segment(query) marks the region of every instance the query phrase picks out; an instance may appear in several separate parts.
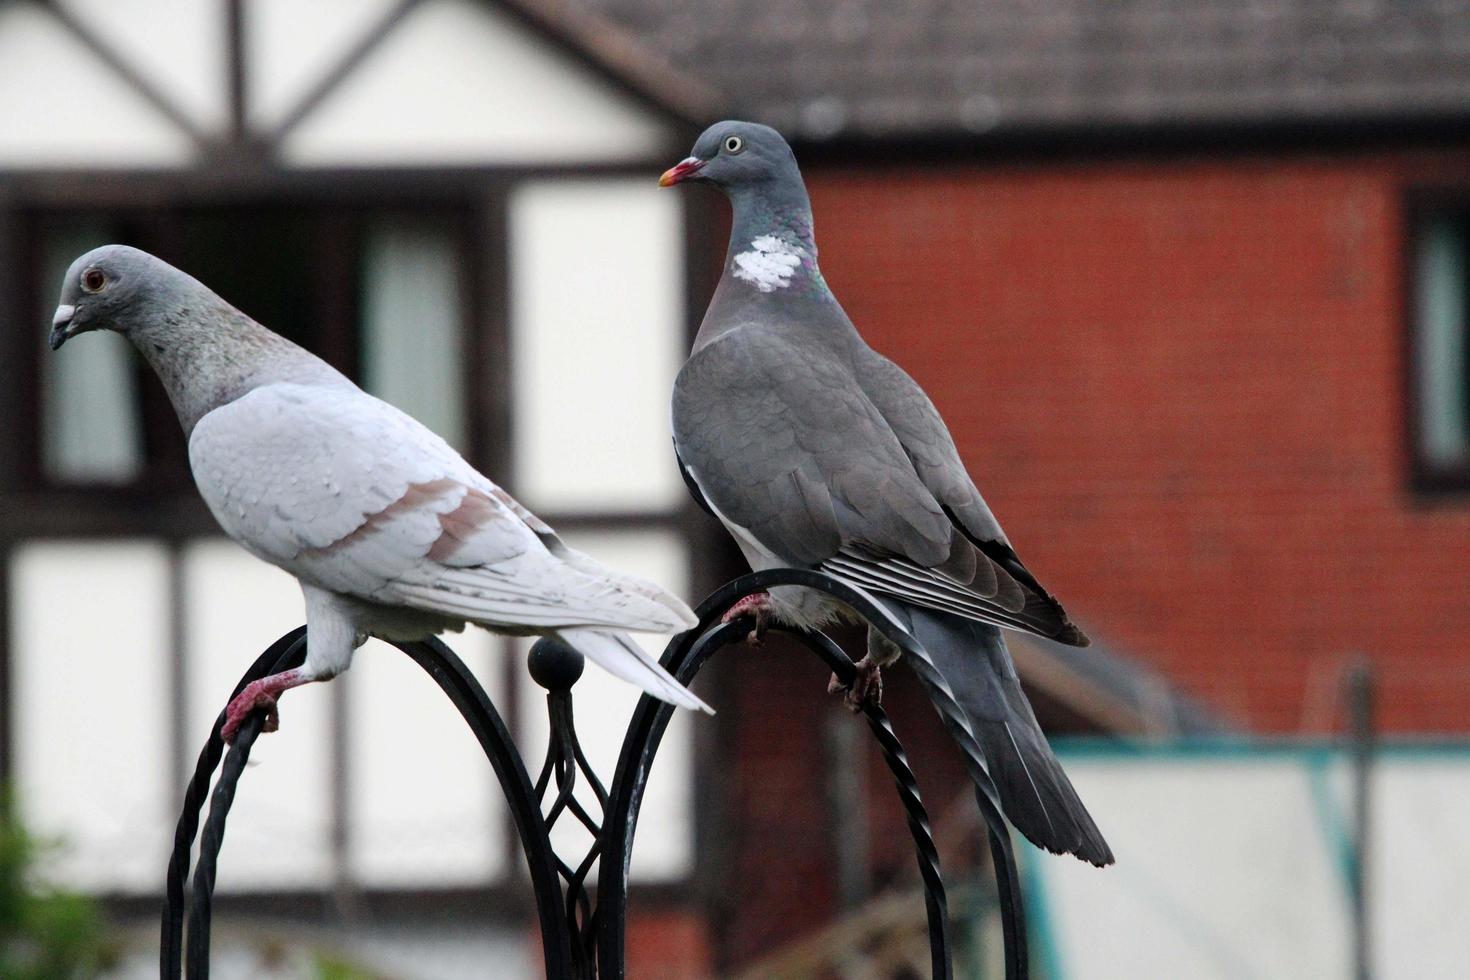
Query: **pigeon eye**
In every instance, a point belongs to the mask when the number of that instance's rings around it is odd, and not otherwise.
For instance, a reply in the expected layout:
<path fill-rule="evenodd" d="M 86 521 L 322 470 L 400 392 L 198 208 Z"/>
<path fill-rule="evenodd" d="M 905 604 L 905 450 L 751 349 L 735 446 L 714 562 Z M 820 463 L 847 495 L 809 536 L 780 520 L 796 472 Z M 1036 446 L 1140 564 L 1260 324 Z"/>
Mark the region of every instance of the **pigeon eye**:
<path fill-rule="evenodd" d="M 725 138 L 723 142 L 723 147 L 726 152 L 732 154 L 740 153 L 744 147 L 744 143 L 741 137 L 736 135 L 732 135 Z"/>
<path fill-rule="evenodd" d="M 107 284 L 107 277 L 103 272 L 97 269 L 89 269 L 82 275 L 82 285 L 85 290 L 95 293 L 101 290 Z"/>

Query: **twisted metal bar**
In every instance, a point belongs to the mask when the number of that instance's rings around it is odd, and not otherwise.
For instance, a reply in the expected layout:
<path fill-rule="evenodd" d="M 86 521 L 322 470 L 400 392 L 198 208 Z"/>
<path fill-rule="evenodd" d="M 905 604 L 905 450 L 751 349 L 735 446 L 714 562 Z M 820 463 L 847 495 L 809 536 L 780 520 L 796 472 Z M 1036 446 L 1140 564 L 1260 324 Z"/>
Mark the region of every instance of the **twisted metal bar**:
<path fill-rule="evenodd" d="M 185 914 L 185 887 L 189 872 L 189 862 L 202 808 L 209 795 L 210 782 L 223 754 L 223 742 L 219 734 L 226 715 L 221 711 L 198 758 L 195 770 L 187 786 L 167 872 L 160 947 L 160 976 L 166 980 L 179 977 L 182 969 L 183 937 Z M 284 635 L 259 656 L 241 679 L 230 697 L 237 696 L 250 682 L 273 673 L 300 665 L 305 655 L 305 629 L 304 625 Z"/>
<path fill-rule="evenodd" d="M 1008 826 L 1002 813 L 997 792 L 984 766 L 982 754 L 967 717 L 949 686 L 926 653 L 904 658 L 928 690 L 931 702 L 962 751 L 967 771 L 976 787 L 975 796 L 987 826 L 990 849 L 996 878 L 997 898 L 1002 914 L 1002 926 L 1007 980 L 1021 980 L 1028 975 L 1029 961 L 1023 903 L 1018 872 Z"/>
<path fill-rule="evenodd" d="M 225 756 L 219 779 L 211 796 L 209 815 L 200 838 L 199 859 L 193 875 L 187 939 L 186 977 L 190 980 L 207 980 L 209 973 L 209 956 L 212 909 L 218 854 L 223 842 L 225 822 L 233 802 L 239 779 L 245 768 L 254 742 L 263 729 L 265 714 L 256 710 L 240 725 L 234 742 Z"/>
<path fill-rule="evenodd" d="M 548 977 L 569 977 L 573 975 L 572 936 L 558 912 L 561 898 L 555 855 L 543 821 L 538 799 L 513 739 L 486 692 L 462 661 L 439 640 L 432 638 L 426 641 L 394 644 L 425 670 L 451 699 L 475 735 L 494 770 L 507 800 L 530 873 L 541 932 L 544 958 Z"/>
<path fill-rule="evenodd" d="M 931 974 L 934 980 L 951 980 L 952 968 L 948 930 L 948 902 L 940 868 L 940 859 L 914 773 L 908 763 L 907 756 L 884 710 L 879 705 L 864 703 L 863 713 L 894 780 L 914 842 L 918 867 L 923 882 L 927 916 L 931 932 Z M 794 632 L 794 636 L 825 661 L 844 685 L 851 685 L 856 675 L 856 668 L 841 647 L 823 633 L 804 633 Z"/>
<path fill-rule="evenodd" d="M 437 639 L 422 642 L 394 644 L 430 675 L 457 708 L 480 743 L 499 780 L 520 837 L 534 891 L 548 977 L 573 977 L 572 940 L 559 911 L 561 896 L 554 854 L 541 819 L 539 802 L 511 736 L 482 687 L 458 657 Z M 228 756 L 213 795 L 188 908 L 188 980 L 208 978 L 209 932 L 215 868 L 230 804 L 264 714 L 256 712 L 247 720 Z M 221 754 L 220 715 L 203 750 L 176 830 L 174 851 L 170 861 L 162 928 L 161 979 L 173 980 L 179 977 L 181 936 L 185 921 L 183 884 L 204 795 Z M 234 691 L 237 695 L 250 681 L 301 662 L 304 657 L 304 627 L 280 639 L 257 660 Z"/>
<path fill-rule="evenodd" d="M 604 829 L 603 861 L 599 879 L 598 911 L 607 925 L 599 934 L 599 974 L 609 980 L 621 980 L 625 975 L 625 933 L 627 885 L 631 847 L 649 769 L 672 715 L 671 707 L 645 697 L 635 711 L 610 795 L 609 820 Z M 948 980 L 952 977 L 952 955 L 949 942 L 947 907 L 938 854 L 914 777 L 882 708 L 869 705 L 863 709 L 898 786 L 900 798 L 905 807 L 925 888 L 933 977 Z M 706 630 L 695 642 L 672 649 L 664 664 L 682 683 L 688 683 L 714 652 L 744 639 L 753 625 L 747 617 Z M 840 647 L 823 634 L 810 634 L 772 626 L 772 631 L 788 633 L 822 658 L 844 684 L 853 682 L 857 668 Z M 701 624 L 707 619 L 701 606 Z"/>
<path fill-rule="evenodd" d="M 631 847 L 648 774 L 674 708 L 645 695 L 634 711 L 610 792 L 603 789 L 582 753 L 572 722 L 570 689 L 549 693 L 553 728 L 545 767 L 533 787 L 508 731 L 481 686 L 452 652 L 439 641 L 394 644 L 433 677 L 471 727 L 496 773 L 510 806 L 530 871 L 540 923 L 547 977 L 625 977 L 627 890 Z M 847 604 L 901 650 L 930 693 L 931 701 L 960 747 L 989 831 L 1004 929 L 1007 980 L 1024 980 L 1027 974 L 1023 909 L 1009 833 L 969 722 L 948 685 L 920 646 L 867 593 L 810 570 L 774 569 L 743 576 L 718 589 L 699 608 L 701 628 L 673 638 L 664 654 L 663 665 L 687 684 L 713 653 L 744 637 L 751 627 L 748 619 L 715 626 L 717 618 L 741 597 L 785 584 L 818 589 Z M 924 884 L 934 977 L 952 980 L 945 893 L 937 853 L 911 768 L 883 710 L 869 705 L 864 714 L 893 776 L 905 810 Z M 248 720 L 225 761 L 202 838 L 188 914 L 188 978 L 208 977 L 209 928 L 215 872 L 228 810 L 264 715 L 257 713 Z M 185 922 L 184 891 L 190 852 L 211 776 L 220 762 L 222 713 L 205 745 L 185 795 L 169 867 L 162 927 L 161 979 L 178 979 Z M 570 810 L 597 838 L 575 870 L 558 858 L 549 842 L 550 826 Z M 281 638 L 254 663 L 234 692 L 261 676 L 298 665 L 305 655 L 303 627 Z M 785 630 L 822 659 L 844 684 L 853 681 L 856 666 L 826 635 Z M 572 795 L 579 770 L 593 788 L 604 814 L 601 827 Z M 596 908 L 587 900 L 585 878 L 599 856 L 601 869 Z M 558 792 L 549 812 L 542 815 L 542 800 L 554 777 Z M 558 875 L 568 884 L 563 895 Z"/>
<path fill-rule="evenodd" d="M 777 586 L 798 585 L 822 591 L 844 603 L 908 655 L 906 659 L 929 691 L 933 705 L 961 749 L 986 823 L 996 869 L 998 897 L 1002 915 L 1007 980 L 1025 980 L 1028 974 L 1023 907 L 1008 829 L 998 806 L 998 796 L 967 718 L 948 685 L 920 645 L 868 594 L 817 571 L 792 569 L 770 569 L 739 577 L 712 593 L 698 608 L 699 627 L 672 640 L 660 662 L 686 685 L 715 651 L 745 636 L 752 627 L 748 619 L 715 626 L 716 620 L 742 597 Z M 598 910 L 604 921 L 599 934 L 598 964 L 604 980 L 621 980 L 625 975 L 625 929 L 629 863 L 634 833 L 648 774 L 674 709 L 645 695 L 638 704 L 628 730 L 610 794 L 598 890 Z M 901 754 L 888 754 L 886 738 L 878 739 L 899 785 L 926 888 L 926 901 L 935 978 L 952 976 L 944 893 L 938 860 L 912 772 Z M 830 639 L 788 630 L 822 658 L 843 682 L 850 682 L 856 669 L 850 660 Z M 891 734 L 884 714 L 868 713 L 870 728 L 876 723 Z"/>

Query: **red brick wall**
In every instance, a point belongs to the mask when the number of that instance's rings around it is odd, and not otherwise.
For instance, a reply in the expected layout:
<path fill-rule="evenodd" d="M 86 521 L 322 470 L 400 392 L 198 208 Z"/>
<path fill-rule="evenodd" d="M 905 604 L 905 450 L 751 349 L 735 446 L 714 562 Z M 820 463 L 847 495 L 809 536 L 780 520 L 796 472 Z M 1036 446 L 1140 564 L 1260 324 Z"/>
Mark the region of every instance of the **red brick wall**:
<path fill-rule="evenodd" d="M 1470 497 L 1433 502 L 1408 491 L 1404 412 L 1403 191 L 1406 185 L 1470 174 L 1470 156 L 1428 155 L 1088 163 L 998 168 L 831 168 L 809 171 L 823 272 L 868 341 L 900 362 L 926 387 L 947 419 L 971 470 L 1029 566 L 1103 642 L 1150 662 L 1221 710 L 1262 731 L 1291 731 L 1328 723 L 1336 668 L 1349 651 L 1369 652 L 1384 669 L 1382 721 L 1400 731 L 1465 731 L 1470 722 Z"/>
<path fill-rule="evenodd" d="M 720 830 L 700 860 L 716 860 L 721 872 L 718 905 L 710 915 L 718 976 L 726 976 L 789 949 L 789 943 L 807 941 L 841 915 L 837 890 L 839 854 L 850 851 L 833 838 L 839 825 L 830 788 L 830 771 L 835 764 L 826 731 L 832 723 L 858 726 L 863 750 L 861 783 L 865 789 L 868 863 L 863 870 L 875 891 L 891 885 L 919 887 L 912 840 L 890 775 L 863 722 L 826 691 L 828 672 L 812 654 L 785 637 L 772 636 L 759 648 L 736 647 L 719 654 L 731 683 L 719 684 L 716 708 L 724 759 L 703 758 L 715 768 L 723 810 Z M 914 764 L 924 799 L 937 827 L 949 816 L 976 814 L 962 760 L 919 685 L 906 669 L 886 674 L 884 704 Z M 946 869 L 958 879 L 959 868 L 975 865 L 946 852 Z M 843 638 L 849 650 L 859 649 L 860 631 Z M 965 838 L 983 847 L 983 837 L 971 831 Z M 922 918 L 924 904 L 916 897 L 912 912 Z"/>
<path fill-rule="evenodd" d="M 627 977 L 651 980 L 706 980 L 713 975 L 712 956 L 708 924 L 696 912 L 684 910 L 651 910 L 642 908 L 630 911 L 627 923 L 627 949 L 626 972 Z"/>

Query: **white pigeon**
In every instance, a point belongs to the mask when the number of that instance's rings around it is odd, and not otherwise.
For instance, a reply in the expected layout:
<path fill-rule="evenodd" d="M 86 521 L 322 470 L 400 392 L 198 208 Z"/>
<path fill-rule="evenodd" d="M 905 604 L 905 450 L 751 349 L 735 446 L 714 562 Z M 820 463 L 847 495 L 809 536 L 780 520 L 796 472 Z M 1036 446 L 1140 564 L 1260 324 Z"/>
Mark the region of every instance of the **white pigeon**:
<path fill-rule="evenodd" d="M 368 636 L 413 641 L 472 623 L 500 633 L 556 635 L 608 671 L 673 705 L 711 711 L 620 630 L 674 633 L 697 624 L 686 604 L 651 582 L 607 568 L 563 543 L 551 528 L 469 464 L 442 439 L 402 411 L 366 393 L 324 361 L 255 322 L 188 275 L 149 254 L 127 246 L 108 245 L 77 258 L 66 274 L 49 341 L 53 350 L 78 333 L 107 328 L 128 338 L 160 376 L 184 429 L 193 474 L 201 495 L 226 533 L 256 556 L 295 575 L 304 591 L 308 650 L 303 666 L 256 680 L 230 703 L 222 733 L 229 742 L 252 710 L 267 709 L 267 731 L 278 727 L 277 698 L 289 688 L 338 675 Z"/>

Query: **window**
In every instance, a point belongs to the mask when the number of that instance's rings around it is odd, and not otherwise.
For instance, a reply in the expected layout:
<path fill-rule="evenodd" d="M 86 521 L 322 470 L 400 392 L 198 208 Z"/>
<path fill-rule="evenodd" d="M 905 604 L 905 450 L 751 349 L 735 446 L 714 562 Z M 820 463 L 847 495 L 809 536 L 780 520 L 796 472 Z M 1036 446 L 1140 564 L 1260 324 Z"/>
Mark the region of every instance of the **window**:
<path fill-rule="evenodd" d="M 41 443 L 43 473 L 51 480 L 93 484 L 128 484 L 140 478 L 143 468 L 143 448 L 137 379 L 126 341 L 119 336 L 107 336 L 101 343 L 77 344 L 77 357 L 42 358 L 42 418 L 47 437 Z M 65 273 L 75 257 L 110 240 L 110 233 L 105 222 L 66 215 L 50 225 L 43 236 L 38 292 L 48 285 L 56 295 Z M 39 327 L 33 331 L 39 343 L 44 331 Z M 50 317 L 36 316 L 36 324 L 45 324 Z"/>
<path fill-rule="evenodd" d="M 1412 415 L 1416 483 L 1423 488 L 1470 490 L 1470 306 L 1466 306 L 1470 283 L 1470 199 L 1456 204 L 1423 207 L 1411 226 L 1413 274 L 1411 299 L 1413 342 Z"/>

